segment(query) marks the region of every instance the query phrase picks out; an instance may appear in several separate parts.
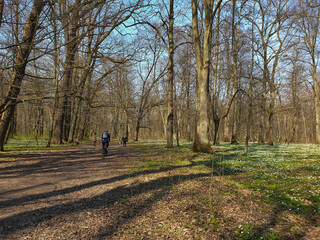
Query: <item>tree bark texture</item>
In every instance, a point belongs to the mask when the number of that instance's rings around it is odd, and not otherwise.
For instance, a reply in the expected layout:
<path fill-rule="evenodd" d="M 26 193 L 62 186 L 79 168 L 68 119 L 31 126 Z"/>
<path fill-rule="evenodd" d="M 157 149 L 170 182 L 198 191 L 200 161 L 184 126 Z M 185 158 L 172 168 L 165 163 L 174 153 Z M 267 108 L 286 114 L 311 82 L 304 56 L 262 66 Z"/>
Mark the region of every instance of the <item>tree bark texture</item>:
<path fill-rule="evenodd" d="M 25 75 L 25 70 L 27 63 L 29 55 L 33 45 L 33 41 L 38 25 L 38 21 L 41 13 L 47 1 L 39 0 L 34 0 L 33 6 L 26 23 L 24 27 L 24 31 L 21 39 L 17 56 L 13 71 L 11 85 L 8 93 L 4 102 L 0 107 L 0 112 L 2 112 L 0 119 L 0 150 L 3 151 L 3 145 L 10 121 L 13 116 L 16 104 L 17 104 L 22 82 Z"/>
<path fill-rule="evenodd" d="M 62 21 L 65 28 L 66 53 L 65 62 L 65 67 L 61 87 L 64 97 L 59 101 L 59 105 L 57 110 L 57 114 L 55 122 L 55 128 L 54 132 L 53 143 L 58 144 L 62 144 L 64 135 L 68 136 L 68 129 L 70 129 L 70 122 L 71 124 L 70 115 L 70 106 L 71 108 L 70 101 L 71 87 L 73 70 L 77 47 L 77 35 L 79 15 L 80 5 L 81 0 L 76 0 L 73 6 L 72 14 L 70 22 L 70 28 L 68 23 L 68 19 L 65 19 Z"/>
<path fill-rule="evenodd" d="M 139 139 L 140 124 L 140 119 L 138 119 L 136 126 L 136 134 L 135 141 L 138 141 Z"/>
<path fill-rule="evenodd" d="M 54 49 L 55 47 L 54 56 L 54 87 L 55 85 L 53 100 L 52 106 L 53 105 L 51 116 L 51 121 L 49 131 L 48 142 L 46 146 L 46 147 L 50 147 L 53 135 L 55 120 L 55 115 L 58 104 L 58 98 L 57 98 L 59 90 L 59 66 L 60 60 L 58 46 L 57 21 L 55 18 L 56 16 L 56 10 L 55 8 L 51 11 L 53 11 L 53 16 L 54 20 L 53 22 L 54 42 Z"/>
<path fill-rule="evenodd" d="M 267 49 L 265 45 L 264 50 L 264 66 L 263 70 L 262 89 L 262 96 L 261 103 L 260 108 L 261 106 L 261 112 L 260 129 L 258 142 L 262 145 L 265 141 L 265 136 L 266 118 L 266 110 L 267 92 L 267 79 L 269 74 L 267 59 Z"/>
<path fill-rule="evenodd" d="M 237 92 L 239 88 L 238 77 L 238 65 L 237 67 L 238 59 L 238 44 L 239 32 L 237 28 L 238 24 L 238 20 L 237 22 L 235 18 L 236 10 L 236 0 L 233 0 L 232 7 L 232 49 L 233 65 L 232 63 L 233 71 L 233 80 L 235 91 Z M 232 129 L 231 144 L 237 144 L 238 142 L 239 129 L 240 119 L 240 107 L 239 94 L 237 94 L 234 105 L 233 120 Z"/>
<path fill-rule="evenodd" d="M 196 61 L 197 77 L 197 87 L 196 110 L 196 126 L 195 137 L 193 147 L 193 151 L 208 151 L 210 147 L 209 142 L 208 131 L 209 123 L 208 114 L 209 92 L 209 74 L 210 70 L 212 30 L 212 25 L 214 16 L 213 7 L 213 0 L 206 0 L 202 1 L 204 8 L 205 15 L 204 18 L 204 32 L 202 45 L 200 39 L 201 38 L 198 24 L 198 0 L 192 0 L 192 22 L 193 40 L 195 48 Z"/>
<path fill-rule="evenodd" d="M 221 8 L 219 7 L 217 14 L 216 22 L 215 35 L 216 39 L 215 44 L 216 44 L 215 49 L 215 53 L 213 71 L 214 75 L 213 84 L 213 88 L 212 107 L 214 126 L 214 140 L 213 144 L 216 145 L 218 144 L 218 138 L 220 122 L 221 120 L 218 114 L 217 108 L 218 104 L 217 100 L 218 102 L 219 97 L 217 89 L 218 77 L 218 72 L 219 54 L 220 48 L 219 44 L 220 30 L 220 18 Z"/>
<path fill-rule="evenodd" d="M 307 14 L 302 20 L 302 25 L 304 36 L 304 41 L 311 60 L 310 64 L 312 68 L 312 75 L 314 95 L 315 121 L 315 126 L 316 130 L 315 135 L 316 144 L 320 144 L 320 88 L 318 78 L 317 67 L 318 69 L 317 48 L 319 35 L 320 17 L 320 11 L 317 7 L 315 11 L 310 11 L 311 15 Z"/>
<path fill-rule="evenodd" d="M 253 101 L 252 97 L 253 89 L 253 79 L 254 61 L 254 29 L 253 24 L 252 22 L 251 37 L 251 60 L 250 76 L 249 85 L 249 96 L 248 102 L 249 100 L 249 106 L 248 115 L 246 132 L 245 143 L 245 147 L 244 151 L 246 155 L 247 154 L 249 149 L 248 150 L 249 146 L 250 134 L 252 120 L 253 108 Z M 254 18 L 254 10 L 253 12 L 253 20 Z"/>
<path fill-rule="evenodd" d="M 169 53 L 168 74 L 168 90 L 167 94 L 168 102 L 168 106 L 167 127 L 167 146 L 165 147 L 172 148 L 173 148 L 173 137 L 174 129 L 173 131 L 174 122 L 173 101 L 173 95 L 174 73 L 174 48 L 173 43 L 174 45 L 173 34 L 174 14 L 173 3 L 174 5 L 174 0 L 170 0 L 169 24 Z"/>
<path fill-rule="evenodd" d="M 320 144 L 320 87 L 318 82 L 317 75 L 316 67 L 314 67 L 313 74 L 314 93 L 315 110 L 316 118 L 315 120 L 316 124 L 316 143 L 319 144 Z"/>

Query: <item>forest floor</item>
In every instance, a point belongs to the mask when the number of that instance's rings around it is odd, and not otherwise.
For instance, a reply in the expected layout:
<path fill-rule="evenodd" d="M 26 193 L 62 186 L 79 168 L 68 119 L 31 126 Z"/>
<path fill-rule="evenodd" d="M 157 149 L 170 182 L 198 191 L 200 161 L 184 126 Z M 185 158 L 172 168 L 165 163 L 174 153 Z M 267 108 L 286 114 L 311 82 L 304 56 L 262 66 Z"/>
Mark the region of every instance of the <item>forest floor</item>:
<path fill-rule="evenodd" d="M 88 143 L 63 149 L 34 151 L 13 151 L 0 153 L 0 239 L 123 239 L 319 239 L 320 233 L 320 152 L 319 147 L 306 145 L 281 145 L 273 147 L 254 145 L 247 156 L 243 154 L 242 146 L 221 145 L 217 150 L 215 157 L 211 154 L 192 153 L 187 146 L 166 149 L 163 142 L 130 143 L 124 148 L 115 142 L 111 142 L 109 156 L 103 157 L 99 146 L 95 147 Z"/>

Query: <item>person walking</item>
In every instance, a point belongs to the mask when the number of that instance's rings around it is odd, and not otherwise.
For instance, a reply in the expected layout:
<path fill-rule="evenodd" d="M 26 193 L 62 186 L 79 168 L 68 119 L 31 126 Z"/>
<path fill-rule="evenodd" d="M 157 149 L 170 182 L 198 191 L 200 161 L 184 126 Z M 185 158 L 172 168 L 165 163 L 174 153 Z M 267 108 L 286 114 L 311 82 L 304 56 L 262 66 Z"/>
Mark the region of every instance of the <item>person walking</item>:
<path fill-rule="evenodd" d="M 108 131 L 104 131 L 102 135 L 102 151 L 104 155 L 108 150 L 110 139 L 110 133 L 109 135 Z"/>

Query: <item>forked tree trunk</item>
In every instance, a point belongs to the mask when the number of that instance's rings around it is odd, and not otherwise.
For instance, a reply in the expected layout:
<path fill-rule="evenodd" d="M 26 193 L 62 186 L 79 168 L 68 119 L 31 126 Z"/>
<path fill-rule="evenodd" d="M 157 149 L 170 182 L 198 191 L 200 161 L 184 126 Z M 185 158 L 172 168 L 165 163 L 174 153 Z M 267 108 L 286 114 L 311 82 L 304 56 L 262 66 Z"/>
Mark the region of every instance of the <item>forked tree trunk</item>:
<path fill-rule="evenodd" d="M 211 56 L 212 34 L 212 29 L 213 19 L 217 10 L 220 7 L 222 0 L 218 1 L 216 6 L 214 10 L 213 5 L 214 0 L 204 0 L 202 1 L 204 9 L 204 29 L 203 38 L 200 42 L 201 37 L 198 25 L 199 18 L 198 17 L 198 0 L 192 0 L 192 21 L 193 41 L 195 48 L 196 61 L 197 77 L 197 86 L 196 119 L 196 129 L 194 142 L 193 146 L 193 150 L 196 151 L 206 152 L 211 150 L 209 143 L 208 132 L 209 123 L 208 116 L 209 90 L 209 79 Z"/>
<path fill-rule="evenodd" d="M 28 58 L 33 45 L 33 40 L 37 30 L 39 17 L 45 5 L 46 1 L 40 0 L 34 0 L 33 7 L 30 13 L 27 21 L 24 27 L 24 31 L 20 43 L 20 45 L 16 59 L 15 65 L 13 69 L 12 79 L 10 88 L 6 98 L 4 102 L 0 107 L 0 112 L 2 112 L 0 119 L 0 150 L 3 151 L 3 147 L 9 124 L 13 116 L 17 101 L 21 88 L 22 81 L 25 75 L 25 70 L 27 63 Z"/>

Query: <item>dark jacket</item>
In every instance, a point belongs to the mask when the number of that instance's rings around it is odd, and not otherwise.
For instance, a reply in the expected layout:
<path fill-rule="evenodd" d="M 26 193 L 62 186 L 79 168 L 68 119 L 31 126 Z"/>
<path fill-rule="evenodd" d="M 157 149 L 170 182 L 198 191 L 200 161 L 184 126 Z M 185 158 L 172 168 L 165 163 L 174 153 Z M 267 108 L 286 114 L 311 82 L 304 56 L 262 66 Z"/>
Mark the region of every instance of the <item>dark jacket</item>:
<path fill-rule="evenodd" d="M 110 140 L 110 134 L 107 132 L 103 132 L 102 137 L 102 142 L 109 142 Z"/>

